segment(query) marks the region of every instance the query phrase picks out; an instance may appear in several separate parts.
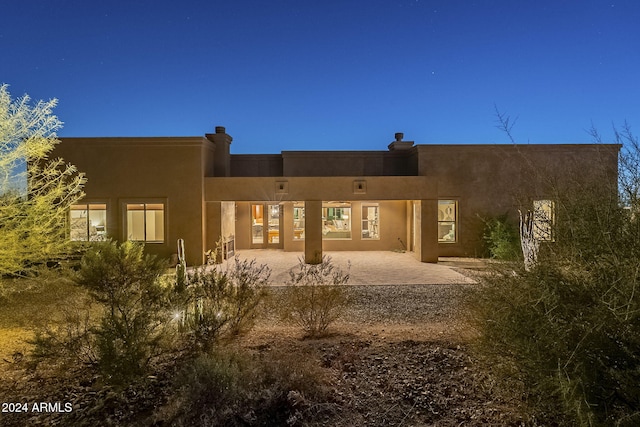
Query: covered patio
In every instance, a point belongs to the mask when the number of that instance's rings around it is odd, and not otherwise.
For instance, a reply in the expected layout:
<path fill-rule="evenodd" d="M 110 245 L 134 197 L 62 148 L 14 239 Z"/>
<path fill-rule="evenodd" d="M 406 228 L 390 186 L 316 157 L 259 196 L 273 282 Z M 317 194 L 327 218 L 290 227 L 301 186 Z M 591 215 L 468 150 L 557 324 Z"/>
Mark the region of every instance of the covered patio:
<path fill-rule="evenodd" d="M 412 254 L 407 252 L 381 251 L 325 251 L 324 255 L 329 256 L 335 265 L 345 270 L 350 262 L 350 278 L 348 285 L 394 285 L 473 284 L 475 281 L 457 271 L 450 265 L 419 262 Z M 299 262 L 305 255 L 301 252 L 287 252 L 275 249 L 266 250 L 254 249 L 243 249 L 236 252 L 240 259 L 255 259 L 258 264 L 266 264 L 271 270 L 270 283 L 275 286 L 284 285 L 289 278 L 289 271 L 297 266 Z"/>

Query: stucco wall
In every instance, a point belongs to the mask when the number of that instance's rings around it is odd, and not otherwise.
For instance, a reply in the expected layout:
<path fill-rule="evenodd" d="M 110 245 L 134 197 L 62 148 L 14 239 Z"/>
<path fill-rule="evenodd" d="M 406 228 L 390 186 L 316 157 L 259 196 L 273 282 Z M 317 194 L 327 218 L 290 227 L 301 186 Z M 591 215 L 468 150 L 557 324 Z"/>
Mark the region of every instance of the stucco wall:
<path fill-rule="evenodd" d="M 572 145 L 418 145 L 419 159 L 419 174 L 431 177 L 437 181 L 438 199 L 455 199 L 459 202 L 458 243 L 440 244 L 440 256 L 474 256 L 483 254 L 484 243 L 481 239 L 484 225 L 482 219 L 507 214 L 516 222 L 518 208 L 530 209 L 529 204 L 534 199 L 549 198 L 554 186 L 563 186 L 570 192 L 572 185 L 615 185 L 617 177 L 617 161 L 618 145 Z"/>
<path fill-rule="evenodd" d="M 415 175 L 417 171 L 410 159 L 411 150 L 400 152 L 376 151 L 286 151 L 282 152 L 283 162 L 283 175 L 289 177 L 321 176 L 325 177 L 334 176 L 391 176 L 398 175 L 402 176 Z"/>
<path fill-rule="evenodd" d="M 60 157 L 77 166 L 78 170 L 86 173 L 87 183 L 85 187 L 86 201 L 105 201 L 108 205 L 107 233 L 117 240 L 126 240 L 126 203 L 165 203 L 165 241 L 161 243 L 150 243 L 146 245 L 147 251 L 168 258 L 177 251 L 177 239 L 184 239 L 188 264 L 202 264 L 204 248 L 204 230 L 203 179 L 207 165 L 203 161 L 203 156 L 212 159 L 213 144 L 205 139 L 197 138 L 64 138 L 54 151 L 53 156 Z"/>
<path fill-rule="evenodd" d="M 237 177 L 270 176 L 283 176 L 283 160 L 281 155 L 277 154 L 265 154 L 261 155 L 245 154 L 240 155 L 231 155 L 231 176 Z"/>

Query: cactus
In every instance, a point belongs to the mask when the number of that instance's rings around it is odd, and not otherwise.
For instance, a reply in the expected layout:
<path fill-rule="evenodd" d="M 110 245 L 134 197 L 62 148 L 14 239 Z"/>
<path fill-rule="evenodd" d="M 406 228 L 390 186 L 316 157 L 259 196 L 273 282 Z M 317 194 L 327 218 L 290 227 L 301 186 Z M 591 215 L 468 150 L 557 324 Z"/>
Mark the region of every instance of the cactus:
<path fill-rule="evenodd" d="M 186 260 L 185 256 L 184 241 L 183 239 L 178 239 L 177 243 L 178 247 L 178 263 L 176 266 L 176 292 L 181 293 L 185 291 L 188 284 L 188 280 Z"/>

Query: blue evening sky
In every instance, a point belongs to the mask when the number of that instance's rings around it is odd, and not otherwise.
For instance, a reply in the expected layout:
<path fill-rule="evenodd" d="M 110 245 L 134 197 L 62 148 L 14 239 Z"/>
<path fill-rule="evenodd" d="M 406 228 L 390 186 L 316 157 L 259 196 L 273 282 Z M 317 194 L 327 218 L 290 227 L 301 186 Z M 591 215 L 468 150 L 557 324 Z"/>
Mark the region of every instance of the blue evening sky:
<path fill-rule="evenodd" d="M 520 143 L 568 143 L 591 142 L 586 130 L 593 124 L 605 135 L 610 135 L 612 123 L 640 126 L 640 0 L 558 0 L 550 1 L 496 0 L 313 0 L 144 1 L 22 0 L 6 2 L 0 8 L 0 83 L 7 83 L 14 98 L 27 92 L 34 99 L 59 98 L 58 115 L 66 124 L 59 136 L 199 136 L 222 124 L 234 138 L 233 153 L 260 153 L 284 150 L 353 149 L 385 150 L 395 132 L 405 132 L 405 139 L 424 144 L 508 143 L 506 136 L 497 129 L 494 106 L 517 120 L 513 133 Z"/>

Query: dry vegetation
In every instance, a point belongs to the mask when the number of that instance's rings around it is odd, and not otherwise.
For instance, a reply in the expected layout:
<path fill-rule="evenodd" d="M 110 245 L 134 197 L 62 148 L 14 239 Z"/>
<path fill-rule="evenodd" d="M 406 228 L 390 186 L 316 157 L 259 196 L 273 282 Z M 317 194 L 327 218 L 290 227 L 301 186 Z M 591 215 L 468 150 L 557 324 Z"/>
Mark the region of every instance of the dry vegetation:
<path fill-rule="evenodd" d="M 268 304 L 256 326 L 249 334 L 226 345 L 220 344 L 218 353 L 189 360 L 178 354 L 157 361 L 150 375 L 122 388 L 112 387 L 98 374 L 84 366 L 66 366 L 64 370 L 48 365 L 33 366 L 27 356 L 28 345 L 24 343 L 31 322 L 48 318 L 69 298 L 80 298 L 68 282 L 51 283 L 46 293 L 34 286 L 20 293 L 5 294 L 4 304 L 9 308 L 0 318 L 2 351 L 0 397 L 3 402 L 71 402 L 73 409 L 70 413 L 36 414 L 2 414 L 0 425 L 135 425 L 277 425 L 378 426 L 440 425 L 520 425 L 520 420 L 515 413 L 517 402 L 492 394 L 493 383 L 473 360 L 468 349 L 468 333 L 460 322 L 459 302 L 470 285 L 349 286 L 350 305 L 344 317 L 329 329 L 329 335 L 319 338 L 304 338 L 300 329 L 281 323 L 277 314 Z M 282 288 L 272 288 L 272 302 L 277 300 Z"/>

